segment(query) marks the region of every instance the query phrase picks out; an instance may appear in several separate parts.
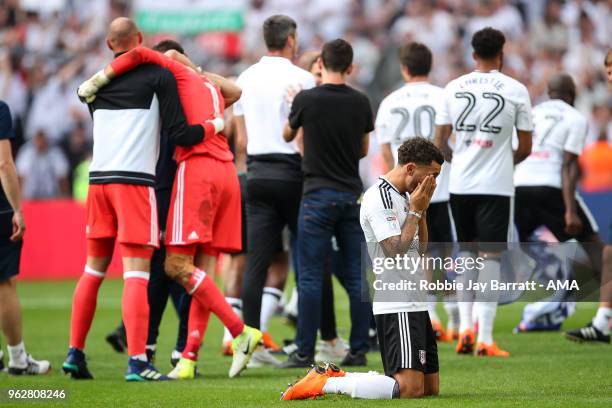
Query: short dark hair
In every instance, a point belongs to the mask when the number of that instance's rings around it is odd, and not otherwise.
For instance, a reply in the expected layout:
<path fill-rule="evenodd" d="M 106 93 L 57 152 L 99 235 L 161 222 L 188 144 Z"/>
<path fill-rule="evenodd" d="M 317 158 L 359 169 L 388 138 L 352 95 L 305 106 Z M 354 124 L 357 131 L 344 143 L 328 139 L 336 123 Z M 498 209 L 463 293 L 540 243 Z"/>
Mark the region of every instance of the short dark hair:
<path fill-rule="evenodd" d="M 340 73 L 345 73 L 352 63 L 353 57 L 353 50 L 351 45 L 346 41 L 342 39 L 335 39 L 324 44 L 321 54 L 321 57 L 323 65 L 328 71 Z"/>
<path fill-rule="evenodd" d="M 500 31 L 491 27 L 486 27 L 476 32 L 472 37 L 471 44 L 476 55 L 477 56 L 482 59 L 491 59 L 497 56 L 502 52 L 505 42 L 505 35 Z"/>
<path fill-rule="evenodd" d="M 263 26 L 263 34 L 265 43 L 269 51 L 276 51 L 281 50 L 286 46 L 288 37 L 296 33 L 297 27 L 297 23 L 291 18 L 285 15 L 273 15 L 266 19 Z"/>
<path fill-rule="evenodd" d="M 182 54 L 185 54 L 184 48 L 178 42 L 173 40 L 167 39 L 168 40 L 163 40 L 161 41 L 153 47 L 153 49 L 159 52 L 163 53 L 170 50 L 174 50 L 177 51 Z"/>
<path fill-rule="evenodd" d="M 424 44 L 415 42 L 411 42 L 400 48 L 399 54 L 399 58 L 402 66 L 406 67 L 411 76 L 419 76 L 428 75 L 431 69 L 432 63 L 432 54 L 429 48 Z"/>
<path fill-rule="evenodd" d="M 549 80 L 547 84 L 547 88 L 548 94 L 551 99 L 561 99 L 568 103 L 573 105 L 575 99 L 576 93 L 576 88 L 575 83 L 570 75 L 566 73 L 560 73 L 552 76 Z"/>
<path fill-rule="evenodd" d="M 422 137 L 412 137 L 403 143 L 398 149 L 398 164 L 403 165 L 410 163 L 413 163 L 421 165 L 430 165 L 433 160 L 442 166 L 444 159 L 442 152 L 430 141 Z"/>
<path fill-rule="evenodd" d="M 612 49 L 609 49 L 607 52 L 607 53 L 604 60 L 604 65 L 607 67 L 612 66 Z"/>

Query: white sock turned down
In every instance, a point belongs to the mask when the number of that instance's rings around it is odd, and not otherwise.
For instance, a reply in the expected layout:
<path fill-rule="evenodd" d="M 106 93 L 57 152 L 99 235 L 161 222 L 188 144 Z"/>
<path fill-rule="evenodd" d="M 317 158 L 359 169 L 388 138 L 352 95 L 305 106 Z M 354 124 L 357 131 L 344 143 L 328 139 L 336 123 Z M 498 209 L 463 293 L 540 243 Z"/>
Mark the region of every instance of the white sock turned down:
<path fill-rule="evenodd" d="M 378 374 L 370 373 L 346 373 L 346 377 L 330 377 L 327 381 L 323 389 L 324 394 L 338 394 L 347 395 L 357 399 L 374 399 L 385 400 L 394 398 L 397 383 L 393 378 Z"/>
<path fill-rule="evenodd" d="M 239 316 L 241 316 L 242 302 L 243 301 L 239 298 L 229 297 L 224 297 L 227 302 L 232 308 L 235 313 Z M 231 334 L 227 328 L 224 328 L 224 332 L 223 341 L 224 343 L 232 340 L 233 338 Z"/>
<path fill-rule="evenodd" d="M 7 345 L 8 352 L 9 358 L 9 364 L 12 366 L 22 367 L 27 365 L 27 354 L 25 348 L 24 342 L 22 340 L 20 343 L 14 346 Z"/>
<path fill-rule="evenodd" d="M 263 291 L 261 306 L 260 321 L 260 329 L 263 333 L 268 331 L 268 324 L 270 319 L 276 311 L 283 293 L 282 290 L 272 287 L 265 287 Z"/>
<path fill-rule="evenodd" d="M 609 335 L 611 332 L 610 326 L 610 322 L 612 317 L 612 308 L 608 307 L 599 307 L 595 317 L 592 322 L 593 326 L 603 333 L 605 335 Z"/>

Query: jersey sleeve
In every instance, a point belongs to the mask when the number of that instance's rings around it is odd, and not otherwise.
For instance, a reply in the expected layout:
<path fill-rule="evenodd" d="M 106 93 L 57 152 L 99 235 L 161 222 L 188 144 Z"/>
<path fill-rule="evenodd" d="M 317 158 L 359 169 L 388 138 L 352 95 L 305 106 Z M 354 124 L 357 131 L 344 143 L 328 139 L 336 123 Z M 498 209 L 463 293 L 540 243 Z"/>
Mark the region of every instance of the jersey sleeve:
<path fill-rule="evenodd" d="M 9 108 L 7 104 L 1 101 L 0 102 L 0 140 L 5 139 L 14 139 L 14 134 L 13 123 L 11 113 Z"/>
<path fill-rule="evenodd" d="M 380 195 L 376 194 L 371 194 L 364 196 L 364 201 L 362 204 L 362 208 L 366 210 L 364 216 L 368 223 L 377 241 L 380 242 L 390 237 L 401 235 L 401 228 L 397 216 L 389 204 L 389 199 L 383 194 Z"/>
<path fill-rule="evenodd" d="M 434 106 L 436 114 L 435 117 L 435 125 L 447 125 L 452 124 L 452 120 L 450 112 L 449 104 L 451 100 L 451 95 L 452 91 L 449 83 L 437 99 L 436 106 Z"/>
<path fill-rule="evenodd" d="M 392 138 L 392 134 L 391 130 L 389 126 L 390 120 L 390 113 L 388 107 L 388 100 L 384 99 L 381 103 L 378 110 L 375 122 L 375 133 L 379 144 L 390 143 Z"/>
<path fill-rule="evenodd" d="M 568 133 L 563 149 L 568 152 L 572 153 L 576 155 L 580 155 L 584 147 L 586 139 L 588 127 L 587 120 L 583 117 L 573 120 L 568 130 Z"/>
<path fill-rule="evenodd" d="M 176 79 L 168 70 L 160 70 L 159 80 L 155 90 L 158 96 L 159 100 L 160 115 L 162 120 L 162 124 L 164 128 L 175 143 L 181 146 L 192 146 L 199 143 L 204 139 L 206 125 L 208 134 L 212 129 L 214 135 L 214 127 L 209 123 L 205 124 L 188 125 L 178 94 Z"/>
<path fill-rule="evenodd" d="M 533 118 L 530 97 L 527 88 L 523 86 L 520 87 L 517 103 L 516 117 L 515 124 L 516 129 L 522 131 L 533 131 Z"/>
<path fill-rule="evenodd" d="M 121 75 L 143 64 L 153 64 L 168 68 L 172 60 L 159 52 L 153 50 L 145 47 L 137 47 L 121 55 L 111 62 L 111 66 L 116 75 Z"/>

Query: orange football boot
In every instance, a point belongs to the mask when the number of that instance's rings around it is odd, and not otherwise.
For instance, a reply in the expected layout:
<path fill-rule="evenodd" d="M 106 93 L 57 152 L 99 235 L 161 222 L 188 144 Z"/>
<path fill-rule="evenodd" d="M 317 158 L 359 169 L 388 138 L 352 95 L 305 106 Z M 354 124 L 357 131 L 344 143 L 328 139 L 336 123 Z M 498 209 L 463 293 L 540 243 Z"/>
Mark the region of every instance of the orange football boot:
<path fill-rule="evenodd" d="M 452 338 L 447 334 L 442 325 L 439 321 L 431 321 L 432 327 L 435 334 L 436 340 L 439 342 L 451 342 Z"/>
<path fill-rule="evenodd" d="M 330 377 L 344 377 L 346 374 L 344 370 L 343 370 L 337 365 L 333 363 L 329 362 L 324 362 L 326 363 L 322 363 L 322 365 L 325 369 L 326 370 L 326 374 Z"/>
<path fill-rule="evenodd" d="M 308 373 L 301 380 L 290 386 L 282 393 L 281 400 L 291 400 L 314 399 L 319 396 L 323 396 L 323 388 L 329 377 L 326 371 L 326 368 L 319 365 L 316 365 L 308 371 Z"/>
<path fill-rule="evenodd" d="M 447 329 L 447 335 L 452 341 L 460 339 L 459 338 L 459 334 L 458 330 L 452 329 Z"/>
<path fill-rule="evenodd" d="M 468 329 L 461 333 L 457 344 L 456 351 L 459 354 L 466 354 L 470 355 L 474 352 L 475 338 L 474 332 L 470 329 Z"/>
<path fill-rule="evenodd" d="M 268 332 L 264 332 L 263 335 L 262 339 L 264 347 L 270 351 L 271 352 L 275 353 L 280 351 L 281 350 L 280 346 L 277 345 L 272 338 L 271 334 Z"/>
<path fill-rule="evenodd" d="M 495 342 L 489 345 L 480 341 L 477 345 L 476 354 L 477 356 L 500 357 L 509 357 L 510 353 L 506 351 L 500 349 Z"/>

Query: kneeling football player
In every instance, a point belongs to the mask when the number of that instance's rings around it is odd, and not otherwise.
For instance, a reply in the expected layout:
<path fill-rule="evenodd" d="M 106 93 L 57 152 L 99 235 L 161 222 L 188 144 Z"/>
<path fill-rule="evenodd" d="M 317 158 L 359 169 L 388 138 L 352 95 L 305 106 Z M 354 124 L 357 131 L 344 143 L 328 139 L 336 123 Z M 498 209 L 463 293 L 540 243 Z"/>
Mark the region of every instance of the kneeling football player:
<path fill-rule="evenodd" d="M 403 290 L 396 293 L 375 290 L 373 306 L 385 375 L 374 373 L 357 373 L 345 372 L 333 364 L 327 363 L 313 367 L 304 378 L 289 387 L 282 395 L 282 400 L 308 399 L 327 394 L 344 394 L 353 398 L 374 399 L 415 398 L 439 394 L 439 371 L 436 338 L 427 309 L 427 292 Z M 441 152 L 429 141 L 420 137 L 410 139 L 400 146 L 398 153 L 398 164 L 364 193 L 360 214 L 361 223 L 371 260 L 383 259 L 406 255 L 416 257 L 425 252 L 427 241 L 426 212 L 436 186 L 435 177 L 439 174 L 444 160 Z M 406 274 L 399 267 L 395 266 L 378 276 L 388 279 L 404 278 Z M 426 278 L 423 270 L 414 273 L 410 279 Z"/>

